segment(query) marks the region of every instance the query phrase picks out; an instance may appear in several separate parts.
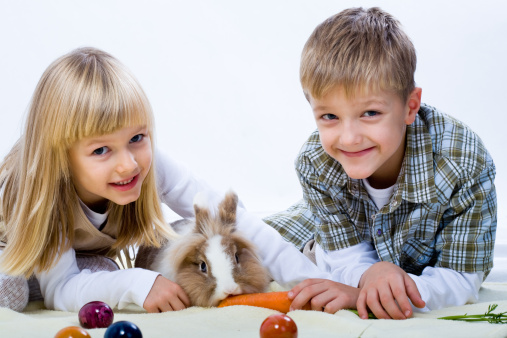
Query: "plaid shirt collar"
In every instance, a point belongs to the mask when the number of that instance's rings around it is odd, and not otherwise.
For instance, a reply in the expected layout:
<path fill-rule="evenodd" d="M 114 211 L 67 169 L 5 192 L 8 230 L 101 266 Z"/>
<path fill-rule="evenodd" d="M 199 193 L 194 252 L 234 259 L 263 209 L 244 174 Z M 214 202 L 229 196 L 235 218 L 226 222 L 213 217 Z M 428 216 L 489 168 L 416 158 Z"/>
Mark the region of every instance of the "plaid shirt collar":
<path fill-rule="evenodd" d="M 416 119 L 412 124 L 407 126 L 406 137 L 405 157 L 403 163 L 394 191 L 393 201 L 398 201 L 397 205 L 401 205 L 401 198 L 412 203 L 436 203 L 437 199 L 436 188 L 434 178 L 433 155 L 433 149 L 430 134 L 424 122 L 417 114 Z M 321 173 L 319 177 L 319 181 L 328 186 L 337 186 L 342 187 L 347 184 L 349 191 L 352 191 L 352 186 L 360 184 L 360 180 L 349 178 L 339 163 L 328 154 L 325 161 L 317 161 L 317 170 Z M 367 198 L 367 193 L 363 190 L 361 194 L 361 198 Z M 322 158 L 321 154 L 316 154 L 315 159 Z M 318 152 L 324 152 L 322 146 Z"/>

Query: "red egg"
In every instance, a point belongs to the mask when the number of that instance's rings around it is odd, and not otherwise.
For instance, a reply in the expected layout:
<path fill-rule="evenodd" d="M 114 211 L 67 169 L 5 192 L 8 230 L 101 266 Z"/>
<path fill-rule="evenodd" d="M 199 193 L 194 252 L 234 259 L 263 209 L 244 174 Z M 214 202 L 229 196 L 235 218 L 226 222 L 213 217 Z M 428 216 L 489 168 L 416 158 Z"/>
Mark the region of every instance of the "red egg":
<path fill-rule="evenodd" d="M 80 327 L 74 326 L 70 326 L 64 328 L 57 332 L 54 338 L 91 338 L 90 334 L 87 331 Z"/>
<path fill-rule="evenodd" d="M 296 323 L 290 317 L 285 314 L 275 314 L 266 318 L 261 325 L 260 330 L 260 338 L 297 338 L 298 334 L 298 331 Z"/>
<path fill-rule="evenodd" d="M 114 314 L 111 308 L 106 303 L 98 301 L 93 301 L 84 305 L 80 310 L 78 315 L 79 321 L 81 326 L 88 329 L 97 328 L 106 328 L 112 324 L 114 318 Z"/>

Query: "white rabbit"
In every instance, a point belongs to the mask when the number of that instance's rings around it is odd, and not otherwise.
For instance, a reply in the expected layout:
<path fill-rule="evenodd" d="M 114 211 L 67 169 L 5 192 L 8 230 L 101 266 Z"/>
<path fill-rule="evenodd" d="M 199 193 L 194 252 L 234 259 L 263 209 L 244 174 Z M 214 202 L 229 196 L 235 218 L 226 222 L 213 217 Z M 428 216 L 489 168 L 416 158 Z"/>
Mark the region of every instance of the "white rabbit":
<path fill-rule="evenodd" d="M 218 208 L 218 215 L 213 217 L 208 208 L 198 205 L 194 199 L 195 220 L 181 220 L 171 224 L 178 233 L 182 234 L 180 238 L 169 242 L 159 249 L 141 247 L 138 253 L 138 257 L 143 259 L 136 260 L 136 267 L 142 267 L 159 272 L 165 277 L 179 284 L 189 296 L 192 306 L 216 306 L 222 300 L 231 295 L 262 292 L 266 291 L 271 279 L 267 271 L 261 264 L 256 254 L 254 245 L 243 236 L 236 231 L 236 212 L 238 200 L 236 193 L 228 192 Z"/>

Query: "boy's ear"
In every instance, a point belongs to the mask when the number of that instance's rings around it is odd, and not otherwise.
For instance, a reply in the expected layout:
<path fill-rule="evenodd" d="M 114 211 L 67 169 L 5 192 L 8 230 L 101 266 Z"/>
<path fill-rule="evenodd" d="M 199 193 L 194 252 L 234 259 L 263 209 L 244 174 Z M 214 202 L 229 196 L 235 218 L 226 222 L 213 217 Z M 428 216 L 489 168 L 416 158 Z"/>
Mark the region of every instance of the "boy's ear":
<path fill-rule="evenodd" d="M 416 115 L 420 108 L 421 102 L 421 98 L 422 90 L 420 87 L 416 87 L 410 94 L 408 98 L 406 106 L 407 112 L 406 118 L 405 119 L 405 123 L 408 125 L 412 124 L 415 120 Z"/>

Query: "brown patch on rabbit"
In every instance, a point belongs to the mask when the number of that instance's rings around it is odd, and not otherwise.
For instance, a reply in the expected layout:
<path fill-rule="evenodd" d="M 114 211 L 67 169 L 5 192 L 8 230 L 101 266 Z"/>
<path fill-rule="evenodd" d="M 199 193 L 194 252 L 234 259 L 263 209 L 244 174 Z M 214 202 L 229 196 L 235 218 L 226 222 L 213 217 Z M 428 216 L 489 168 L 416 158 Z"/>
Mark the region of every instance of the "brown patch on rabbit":
<path fill-rule="evenodd" d="M 251 242 L 236 231 L 236 211 L 238 199 L 235 193 L 229 192 L 218 206 L 218 216 L 212 216 L 208 208 L 194 204 L 195 216 L 195 221 L 187 220 L 187 227 L 193 226 L 193 230 L 180 238 L 167 244 L 157 255 L 150 267 L 152 269 L 160 272 L 166 277 L 178 283 L 186 292 L 193 306 L 215 306 L 223 299 L 230 295 L 248 293 L 265 292 L 270 281 L 270 277 L 265 268 L 261 265 L 254 246 Z"/>

